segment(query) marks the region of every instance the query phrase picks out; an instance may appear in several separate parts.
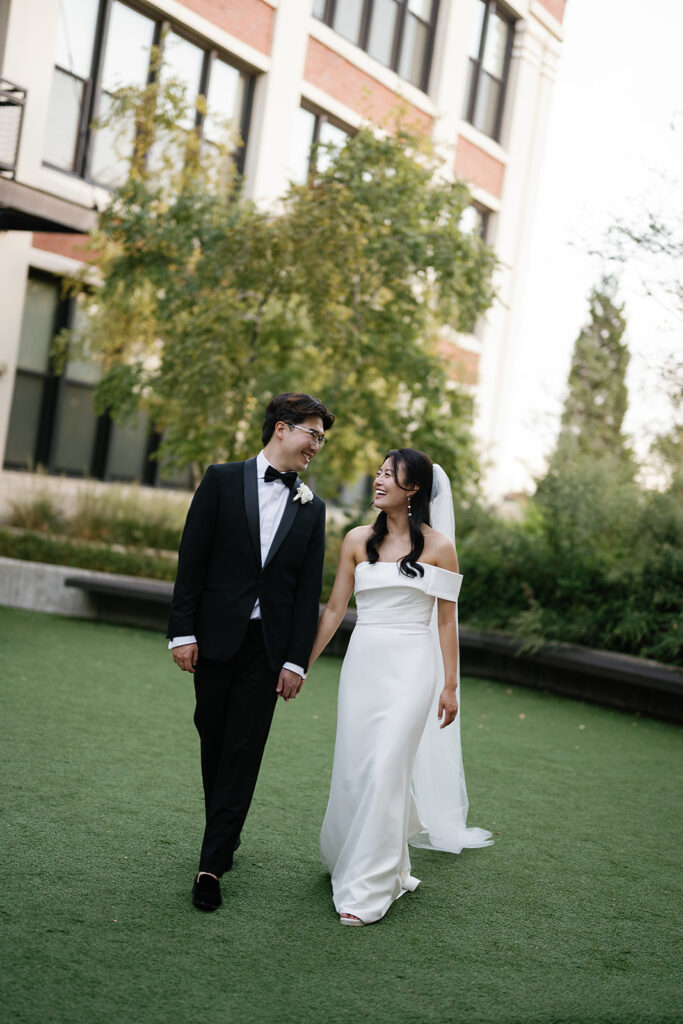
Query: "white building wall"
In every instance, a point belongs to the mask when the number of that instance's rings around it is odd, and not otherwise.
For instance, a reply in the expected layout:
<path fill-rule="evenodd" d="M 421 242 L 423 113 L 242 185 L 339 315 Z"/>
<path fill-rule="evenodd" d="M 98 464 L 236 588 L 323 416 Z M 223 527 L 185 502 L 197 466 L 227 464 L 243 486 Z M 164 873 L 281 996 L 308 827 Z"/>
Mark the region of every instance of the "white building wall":
<path fill-rule="evenodd" d="M 288 187 L 287 172 L 290 141 L 290 128 L 300 101 L 309 25 L 313 0 L 280 0 L 276 15 L 271 50 L 271 71 L 257 82 L 245 172 L 249 193 L 259 204 L 274 206 Z"/>
<path fill-rule="evenodd" d="M 492 497 L 501 497 L 510 486 L 510 452 L 507 445 L 515 362 L 519 345 L 525 283 L 541 165 L 553 83 L 559 52 L 559 42 L 533 17 L 517 24 L 512 54 L 506 107 L 501 138 L 507 161 L 503 193 L 496 225 L 495 246 L 501 265 L 498 281 L 499 298 L 487 316 L 482 338 L 477 430 L 488 469 L 485 475 L 486 487 Z"/>
<path fill-rule="evenodd" d="M 303 97 L 351 127 L 362 122 L 362 113 L 303 79 L 309 34 L 434 119 L 434 137 L 443 156 L 445 173 L 451 173 L 458 136 L 463 136 L 505 166 L 504 190 L 501 199 L 474 185 L 473 196 L 492 211 L 490 236 L 502 264 L 499 280 L 500 299 L 474 337 L 464 340 L 464 346 L 480 353 L 477 432 L 485 457 L 490 460 L 489 489 L 493 496 L 506 490 L 506 436 L 509 412 L 508 396 L 518 342 L 521 308 L 538 177 L 562 29 L 537 0 L 523 0 L 508 6 L 518 17 L 505 105 L 505 116 L 500 145 L 462 121 L 468 65 L 467 52 L 472 32 L 475 8 L 471 0 L 441 0 L 428 96 L 418 90 L 311 16 L 312 0 L 267 0 L 276 13 L 271 52 L 267 56 L 184 7 L 178 0 L 155 0 L 153 7 L 250 65 L 257 75 L 245 169 L 245 192 L 268 206 L 274 204 L 287 186 L 290 126 Z M 107 192 L 77 178 L 41 166 L 60 0 L 0 0 L 0 73 L 28 90 L 17 179 L 90 208 L 106 202 Z M 0 236 L 0 272 L 2 312 L 0 335 L 0 463 L 4 451 L 28 266 L 45 266 L 46 254 L 31 247 L 30 234 L 15 232 Z M 72 261 L 54 254 L 47 260 L 55 273 L 72 271 Z"/>

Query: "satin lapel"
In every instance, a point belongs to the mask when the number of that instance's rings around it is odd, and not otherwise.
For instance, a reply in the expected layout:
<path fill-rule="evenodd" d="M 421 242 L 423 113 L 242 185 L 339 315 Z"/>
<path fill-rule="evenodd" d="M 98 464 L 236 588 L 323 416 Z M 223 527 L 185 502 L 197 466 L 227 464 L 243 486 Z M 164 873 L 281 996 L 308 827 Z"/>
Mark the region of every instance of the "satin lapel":
<path fill-rule="evenodd" d="M 256 460 L 255 457 L 244 462 L 244 498 L 247 522 L 257 564 L 261 565 L 260 530 Z"/>
<path fill-rule="evenodd" d="M 294 501 L 294 494 L 301 481 L 297 478 L 291 492 L 291 496 L 286 503 L 283 515 L 266 557 L 264 567 L 267 566 L 279 549 L 287 535 L 295 519 L 300 507 L 300 501 Z"/>

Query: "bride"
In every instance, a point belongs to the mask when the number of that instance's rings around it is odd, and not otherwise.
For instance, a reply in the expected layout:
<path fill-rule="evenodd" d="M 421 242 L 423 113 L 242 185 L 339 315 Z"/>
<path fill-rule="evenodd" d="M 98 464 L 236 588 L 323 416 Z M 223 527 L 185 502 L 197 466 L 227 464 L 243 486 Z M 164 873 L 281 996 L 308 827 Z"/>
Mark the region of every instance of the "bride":
<path fill-rule="evenodd" d="M 396 899 L 420 883 L 411 874 L 408 845 L 459 853 L 463 847 L 483 847 L 492 843 L 490 831 L 466 827 L 467 799 L 460 747 L 458 708 L 459 663 L 456 602 L 462 578 L 458 571 L 451 490 L 447 475 L 421 451 L 405 448 L 389 451 L 374 481 L 374 505 L 380 512 L 373 526 L 353 528 L 344 539 L 332 594 L 320 620 L 311 658 L 312 665 L 335 633 L 355 589 L 358 619 L 343 663 L 339 687 L 337 731 L 329 801 L 320 838 L 321 857 L 331 876 L 334 904 L 343 925 L 361 926 L 381 920 Z"/>

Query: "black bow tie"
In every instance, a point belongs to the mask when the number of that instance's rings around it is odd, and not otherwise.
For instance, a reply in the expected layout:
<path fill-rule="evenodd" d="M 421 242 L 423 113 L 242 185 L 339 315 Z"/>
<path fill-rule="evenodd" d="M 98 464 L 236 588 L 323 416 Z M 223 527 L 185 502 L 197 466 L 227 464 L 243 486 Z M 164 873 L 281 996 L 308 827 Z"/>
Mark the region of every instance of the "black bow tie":
<path fill-rule="evenodd" d="M 281 472 L 269 465 L 266 469 L 264 478 L 265 482 L 271 482 L 276 480 L 280 480 L 291 490 L 296 482 L 297 474 L 295 471 Z"/>

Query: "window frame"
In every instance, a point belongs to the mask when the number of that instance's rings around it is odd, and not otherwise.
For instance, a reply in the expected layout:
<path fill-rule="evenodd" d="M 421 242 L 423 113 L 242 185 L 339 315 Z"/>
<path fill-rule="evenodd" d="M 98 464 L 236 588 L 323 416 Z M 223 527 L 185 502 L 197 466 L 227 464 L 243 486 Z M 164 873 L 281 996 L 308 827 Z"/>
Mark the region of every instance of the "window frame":
<path fill-rule="evenodd" d="M 46 370 L 16 368 L 15 381 L 20 377 L 43 380 L 38 413 L 35 443 L 30 464 L 9 461 L 5 455 L 3 468 L 16 471 L 34 471 L 37 466 L 44 466 L 50 475 L 62 475 L 72 478 L 83 478 L 83 474 L 56 466 L 55 452 L 57 433 L 61 408 L 67 386 L 78 387 L 93 392 L 97 384 L 68 378 L 68 357 L 61 372 L 56 372 L 53 355 L 50 351 Z M 115 477 L 110 472 L 110 444 L 115 423 L 108 413 L 96 414 L 87 477 L 112 482 L 133 482 L 128 478 Z M 51 340 L 63 329 L 73 327 L 77 299 L 63 295 L 61 291 L 61 278 L 48 272 L 30 267 L 28 278 L 46 283 L 58 290 Z M 161 436 L 149 424 L 140 463 L 139 482 L 146 485 L 162 487 L 174 487 L 160 478 L 158 462 L 152 457 L 160 445 Z"/>
<path fill-rule="evenodd" d="M 480 218 L 479 230 L 475 233 L 483 242 L 487 242 L 489 231 L 492 212 L 490 208 L 487 207 L 479 201 L 472 199 L 468 205 L 474 209 L 479 214 Z"/>
<path fill-rule="evenodd" d="M 323 124 L 327 123 L 344 132 L 349 138 L 354 134 L 354 130 L 338 119 L 328 114 L 325 110 L 302 98 L 299 107 L 314 117 L 314 122 L 312 138 L 309 145 L 307 178 L 318 172 L 315 163 L 315 157 L 317 153 L 317 148 L 320 144 L 320 135 Z"/>
<path fill-rule="evenodd" d="M 43 158 L 43 166 L 112 192 L 114 187 L 92 177 L 92 160 L 95 131 L 91 126 L 98 113 L 102 91 L 101 81 L 113 0 L 98 0 L 99 4 L 93 43 L 89 77 L 85 79 L 54 62 L 52 67 L 84 84 L 74 163 L 74 169 L 64 168 Z M 163 39 L 166 32 L 171 31 L 203 51 L 202 65 L 198 95 L 206 95 L 213 60 L 217 58 L 226 62 L 245 77 L 245 87 L 239 119 L 239 129 L 242 145 L 238 147 L 234 157 L 237 173 L 241 176 L 244 170 L 256 75 L 253 69 L 226 51 L 221 50 L 211 42 L 180 23 L 171 20 L 141 0 L 120 0 L 128 7 L 154 22 L 152 45 L 163 49 Z M 203 118 L 196 110 L 194 128 L 201 134 Z M 148 70 L 147 84 L 153 80 L 151 65 Z"/>
<path fill-rule="evenodd" d="M 500 142 L 500 136 L 513 46 L 515 33 L 516 20 L 512 14 L 496 0 L 485 0 L 485 9 L 480 38 L 477 58 L 468 57 L 469 67 L 475 66 L 476 70 L 471 79 L 471 85 L 466 107 L 465 120 L 479 131 L 496 141 Z M 485 50 L 490 16 L 492 11 L 505 21 L 508 27 L 508 35 L 501 79 L 496 79 L 500 84 L 500 91 L 496 113 L 493 132 L 489 133 L 475 125 L 474 116 L 483 69 L 483 58 Z"/>
<path fill-rule="evenodd" d="M 428 21 L 413 15 L 421 24 L 427 27 L 428 34 L 420 83 L 416 84 L 405 78 L 401 79 L 428 94 L 437 24 L 439 15 L 440 0 L 432 0 L 432 13 Z M 408 5 L 410 0 L 394 0 L 398 9 L 390 62 L 388 66 L 378 61 L 398 75 L 407 18 L 409 13 Z M 363 0 L 358 42 L 352 43 L 367 53 L 371 22 L 376 0 Z M 338 3 L 345 0 L 326 0 L 323 16 L 316 20 L 320 20 L 334 31 L 334 20 Z"/>

